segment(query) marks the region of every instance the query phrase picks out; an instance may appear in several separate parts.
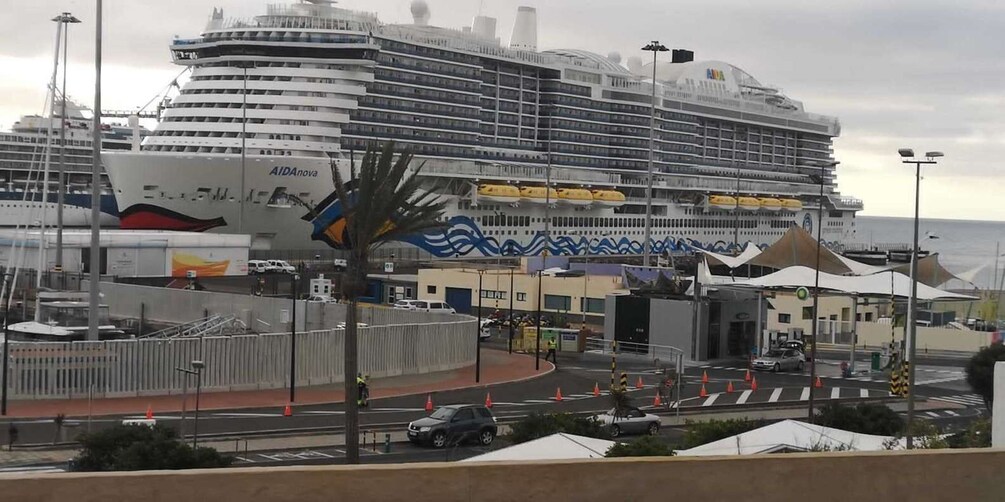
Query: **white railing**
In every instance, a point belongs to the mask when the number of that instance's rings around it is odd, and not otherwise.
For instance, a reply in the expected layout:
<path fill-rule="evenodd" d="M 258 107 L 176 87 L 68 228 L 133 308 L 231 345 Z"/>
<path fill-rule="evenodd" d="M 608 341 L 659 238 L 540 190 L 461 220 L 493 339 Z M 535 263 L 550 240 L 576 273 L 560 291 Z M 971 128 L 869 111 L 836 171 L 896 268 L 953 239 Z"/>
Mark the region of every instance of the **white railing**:
<path fill-rule="evenodd" d="M 819 343 L 830 344 L 839 344 L 846 345 L 851 343 L 853 336 L 855 323 L 851 321 L 818 320 L 818 337 Z"/>
<path fill-rule="evenodd" d="M 290 359 L 290 333 L 177 339 L 141 339 L 95 342 L 10 342 L 10 390 L 12 399 L 53 399 L 86 397 L 91 390 L 94 397 L 116 397 L 181 394 L 185 376 L 177 367 L 188 367 L 193 360 L 204 360 L 202 387 L 207 391 L 216 392 L 283 388 L 289 385 Z M 475 323 L 473 319 L 445 323 L 393 325 L 359 329 L 359 368 L 362 373 L 375 377 L 421 374 L 456 369 L 472 364 L 475 358 Z M 297 386 L 334 384 L 343 381 L 344 330 L 325 330 L 296 334 Z"/>
<path fill-rule="evenodd" d="M 674 347 L 648 344 L 642 344 L 630 342 L 620 342 L 598 337 L 590 337 L 586 339 L 585 350 L 596 354 L 613 355 L 619 357 L 639 358 L 651 361 L 655 367 L 675 367 L 680 371 L 685 357 L 683 350 Z"/>

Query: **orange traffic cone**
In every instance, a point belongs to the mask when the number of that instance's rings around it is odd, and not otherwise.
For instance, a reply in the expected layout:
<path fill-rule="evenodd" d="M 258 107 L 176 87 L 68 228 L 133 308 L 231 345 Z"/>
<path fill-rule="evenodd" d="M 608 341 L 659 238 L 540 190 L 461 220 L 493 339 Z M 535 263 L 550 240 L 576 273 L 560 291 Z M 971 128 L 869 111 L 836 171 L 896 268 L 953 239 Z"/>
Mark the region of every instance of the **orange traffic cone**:
<path fill-rule="evenodd" d="M 433 403 L 431 398 L 431 394 L 427 394 L 427 400 L 425 406 L 425 411 L 428 412 L 432 412 L 433 410 Z"/>
<path fill-rule="evenodd" d="M 708 393 L 706 389 L 704 383 L 701 387 L 699 397 L 708 397 Z"/>
<path fill-rule="evenodd" d="M 149 420 L 154 418 L 154 414 L 153 413 L 152 408 L 149 404 L 145 415 L 145 419 Z"/>
<path fill-rule="evenodd" d="M 556 401 L 561 402 L 563 399 L 561 392 L 560 387 L 556 389 L 556 393 L 554 398 L 555 400 Z"/>
<path fill-rule="evenodd" d="M 493 404 L 491 398 L 490 393 L 487 392 L 486 398 L 485 401 L 485 406 L 488 408 L 492 408 Z"/>
<path fill-rule="evenodd" d="M 751 389 L 752 391 L 756 391 L 758 388 L 756 377 L 753 377 L 751 381 Z"/>
<path fill-rule="evenodd" d="M 639 376 L 635 385 L 636 389 L 643 389 L 644 385 L 643 381 L 641 376 Z"/>
<path fill-rule="evenodd" d="M 599 397 L 600 395 L 599 383 L 595 383 L 595 386 L 593 390 L 593 396 L 595 397 Z"/>
<path fill-rule="evenodd" d="M 283 414 L 284 417 L 289 417 L 293 415 L 291 405 L 287 404 L 284 409 Z"/>
<path fill-rule="evenodd" d="M 661 399 L 659 393 L 656 393 L 656 394 L 653 401 L 653 407 L 660 407 L 662 404 Z"/>
<path fill-rule="evenodd" d="M 733 393 L 734 391 L 734 387 L 731 381 L 728 384 L 726 391 L 728 393 Z"/>
<path fill-rule="evenodd" d="M 707 384 L 709 381 L 708 374 L 707 376 L 707 371 L 703 371 L 703 373 L 701 381 L 703 384 Z"/>
<path fill-rule="evenodd" d="M 746 370 L 745 378 L 745 382 L 751 382 L 752 377 L 749 369 Z"/>
<path fill-rule="evenodd" d="M 818 376 L 815 381 L 814 386 L 816 388 L 822 388 L 823 386 L 821 378 Z"/>

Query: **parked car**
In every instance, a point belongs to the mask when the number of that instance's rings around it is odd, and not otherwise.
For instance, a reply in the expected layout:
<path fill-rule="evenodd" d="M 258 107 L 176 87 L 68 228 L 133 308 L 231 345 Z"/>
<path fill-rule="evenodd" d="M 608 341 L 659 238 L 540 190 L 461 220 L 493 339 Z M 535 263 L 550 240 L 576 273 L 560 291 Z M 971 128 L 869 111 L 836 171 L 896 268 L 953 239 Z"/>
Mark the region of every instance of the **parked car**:
<path fill-rule="evenodd" d="M 624 410 L 620 414 L 616 414 L 616 410 L 612 409 L 603 414 L 595 415 L 593 419 L 608 427 L 609 432 L 612 437 L 618 437 L 624 434 L 641 434 L 646 433 L 650 435 L 657 434 L 661 425 L 661 420 L 658 415 L 648 414 L 637 408 L 632 407 Z"/>
<path fill-rule="evenodd" d="M 402 299 L 395 302 L 392 307 L 396 309 L 411 310 L 416 310 L 416 304 L 420 302 L 419 300 Z M 426 303 L 425 301 L 421 303 Z"/>
<path fill-rule="evenodd" d="M 346 327 L 346 323 L 344 322 L 340 322 L 336 324 L 336 329 L 345 329 Z M 357 322 L 357 327 L 360 328 L 364 328 L 368 327 L 368 324 L 359 322 Z"/>
<path fill-rule="evenodd" d="M 492 319 L 483 319 L 480 326 L 479 337 L 480 341 L 487 341 L 491 339 L 492 334 L 491 330 L 493 326 L 497 325 L 496 321 Z"/>
<path fill-rule="evenodd" d="M 756 370 L 769 370 L 777 372 L 780 371 L 794 369 L 801 371 L 804 365 L 802 353 L 794 349 L 772 349 L 760 357 L 756 358 L 753 362 L 753 368 Z"/>
<path fill-rule="evenodd" d="M 810 359 L 809 355 L 806 352 L 804 344 L 801 340 L 787 340 L 789 341 L 782 342 L 779 346 L 780 349 L 789 349 L 796 350 L 799 354 L 803 362 Z"/>
<path fill-rule="evenodd" d="M 308 302 L 313 303 L 335 303 L 334 299 L 330 297 L 321 295 L 311 295 L 307 300 Z"/>
<path fill-rule="evenodd" d="M 296 273 L 296 268 L 285 261 L 281 260 L 268 260 L 268 271 L 273 272 L 286 273 L 291 274 Z"/>
<path fill-rule="evenodd" d="M 434 301 L 430 301 L 425 309 L 418 307 L 417 306 L 417 310 L 424 310 L 428 312 L 447 313 L 452 314 L 456 314 L 456 310 L 448 304 L 444 302 Z"/>
<path fill-rule="evenodd" d="M 489 409 L 482 405 L 447 405 L 439 408 L 429 416 L 409 423 L 407 429 L 407 436 L 411 442 L 441 448 L 466 441 L 473 440 L 484 446 L 491 445 L 498 431 L 496 420 Z"/>
<path fill-rule="evenodd" d="M 248 274 L 263 274 L 269 271 L 269 265 L 266 261 L 262 260 L 248 260 Z"/>

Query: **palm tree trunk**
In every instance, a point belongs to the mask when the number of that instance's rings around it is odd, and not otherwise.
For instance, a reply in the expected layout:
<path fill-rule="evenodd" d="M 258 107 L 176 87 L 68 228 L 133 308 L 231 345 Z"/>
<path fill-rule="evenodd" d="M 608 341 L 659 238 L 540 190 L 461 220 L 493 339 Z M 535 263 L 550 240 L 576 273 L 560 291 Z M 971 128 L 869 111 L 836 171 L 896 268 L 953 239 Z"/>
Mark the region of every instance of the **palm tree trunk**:
<path fill-rule="evenodd" d="M 359 464 L 360 460 L 359 445 L 359 422 L 358 391 L 356 380 L 358 369 L 357 333 L 358 305 L 358 299 L 354 294 L 349 300 L 346 316 L 346 322 L 344 336 L 344 349 L 345 421 L 346 464 Z"/>

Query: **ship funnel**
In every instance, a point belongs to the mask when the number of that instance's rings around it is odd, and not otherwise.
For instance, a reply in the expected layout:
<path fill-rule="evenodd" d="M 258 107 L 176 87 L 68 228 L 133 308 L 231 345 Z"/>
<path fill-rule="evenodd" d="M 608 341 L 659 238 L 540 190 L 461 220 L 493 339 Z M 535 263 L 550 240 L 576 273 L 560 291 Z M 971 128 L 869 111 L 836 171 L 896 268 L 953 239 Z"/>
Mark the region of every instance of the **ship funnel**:
<path fill-rule="evenodd" d="M 482 38 L 493 40 L 496 38 L 496 31 L 497 21 L 495 18 L 479 15 L 474 18 L 471 31 L 476 35 Z"/>
<path fill-rule="evenodd" d="M 427 26 L 430 18 L 430 10 L 425 0 L 415 0 L 411 3 L 410 8 L 413 18 L 413 23 L 418 26 Z"/>
<path fill-rule="evenodd" d="M 627 61 L 627 67 L 631 73 L 638 76 L 643 74 L 643 62 L 641 58 L 637 56 L 630 56 Z"/>
<path fill-rule="evenodd" d="M 213 12 L 209 21 L 206 28 L 208 32 L 208 30 L 214 30 L 218 29 L 222 27 L 223 21 L 223 9 L 221 8 L 218 9 L 214 7 Z"/>
<path fill-rule="evenodd" d="M 128 115 L 128 124 L 132 132 L 131 141 L 131 151 L 140 151 L 141 139 L 139 121 L 139 117 L 135 114 Z"/>
<path fill-rule="evenodd" d="M 519 7 L 510 42 L 510 48 L 517 49 L 535 51 L 537 50 L 537 14 L 535 8 L 526 6 Z"/>

